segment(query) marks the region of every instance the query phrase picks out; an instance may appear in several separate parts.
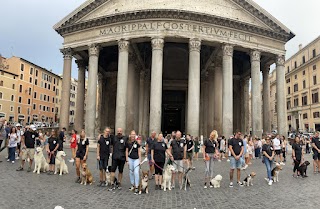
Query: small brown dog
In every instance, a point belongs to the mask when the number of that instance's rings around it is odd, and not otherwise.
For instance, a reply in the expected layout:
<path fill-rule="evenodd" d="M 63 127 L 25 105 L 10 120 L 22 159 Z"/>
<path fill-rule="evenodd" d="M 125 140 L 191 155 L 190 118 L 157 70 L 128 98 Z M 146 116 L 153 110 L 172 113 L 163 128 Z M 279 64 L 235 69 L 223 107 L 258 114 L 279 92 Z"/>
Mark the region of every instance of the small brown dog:
<path fill-rule="evenodd" d="M 87 183 L 91 185 L 93 182 L 93 178 L 92 174 L 88 168 L 87 169 L 87 165 L 88 164 L 84 163 L 82 165 L 82 171 L 81 173 L 82 177 L 81 184 L 87 185 Z"/>
<path fill-rule="evenodd" d="M 253 180 L 256 175 L 256 173 L 255 172 L 251 172 L 243 181 L 243 184 L 247 186 L 253 186 Z"/>
<path fill-rule="evenodd" d="M 279 182 L 279 173 L 282 169 L 282 166 L 278 163 L 276 163 L 276 165 L 272 171 L 271 170 L 272 179 L 273 177 L 273 182 Z"/>
<path fill-rule="evenodd" d="M 140 181 L 139 190 L 139 194 L 140 194 L 143 192 L 141 191 L 145 191 L 146 194 L 148 194 L 148 173 L 150 172 L 146 171 L 142 171 L 142 176 Z"/>

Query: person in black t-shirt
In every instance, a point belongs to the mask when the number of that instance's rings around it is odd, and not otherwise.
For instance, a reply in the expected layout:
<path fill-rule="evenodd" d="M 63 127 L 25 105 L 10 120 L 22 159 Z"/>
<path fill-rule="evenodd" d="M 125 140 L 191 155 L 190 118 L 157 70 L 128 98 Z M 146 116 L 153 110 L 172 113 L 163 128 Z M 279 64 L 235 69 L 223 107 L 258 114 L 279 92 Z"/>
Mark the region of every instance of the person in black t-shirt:
<path fill-rule="evenodd" d="M 300 165 L 302 159 L 303 162 L 304 160 L 304 158 L 302 150 L 302 146 L 300 142 L 300 138 L 297 136 L 296 136 L 293 144 L 292 145 L 292 156 L 294 163 L 293 173 L 293 177 L 295 177 L 296 176 L 295 173 L 297 170 L 297 177 L 298 175 L 299 177 L 299 173 L 298 169 Z"/>
<path fill-rule="evenodd" d="M 55 159 L 58 147 L 59 147 L 58 139 L 57 138 L 57 134 L 55 130 L 52 130 L 50 139 L 49 137 L 48 140 L 48 142 L 46 146 L 47 146 L 46 150 L 47 150 L 49 161 L 49 168 L 48 175 L 52 175 L 54 173 L 55 165 Z"/>
<path fill-rule="evenodd" d="M 234 169 L 238 168 L 237 169 L 237 182 L 239 186 L 243 186 L 243 184 L 240 180 L 241 172 L 240 173 L 241 163 L 241 159 L 240 159 L 244 151 L 243 142 L 241 138 L 241 132 L 237 132 L 235 135 L 235 137 L 230 140 L 229 143 L 229 149 L 231 154 L 230 159 L 230 166 L 231 164 L 230 171 L 230 182 L 229 187 L 233 187 L 233 177 Z"/>
<path fill-rule="evenodd" d="M 127 137 L 122 135 L 124 133 L 123 132 L 122 128 L 118 128 L 117 131 L 117 135 L 113 138 L 112 143 L 112 151 L 113 149 L 112 156 L 111 176 L 111 182 L 114 182 L 115 175 L 115 171 L 117 170 L 117 167 L 119 172 L 118 175 L 118 189 L 122 189 L 121 184 L 123 174 L 123 170 L 126 160 L 125 151 L 126 149 Z M 108 189 L 111 191 L 115 189 L 115 185 L 110 185 L 112 186 Z"/>
<path fill-rule="evenodd" d="M 132 131 L 131 131 L 129 140 L 128 141 L 126 144 L 126 162 L 128 163 L 129 171 L 129 176 L 130 180 L 132 187 L 131 185 L 130 191 L 133 191 L 133 189 L 135 194 L 136 194 L 140 191 L 138 190 L 139 184 L 139 166 L 141 162 L 141 152 L 140 145 L 136 140 L 136 134 L 134 130 Z"/>
<path fill-rule="evenodd" d="M 313 165 L 314 169 L 314 173 L 316 173 L 320 172 L 320 143 L 319 132 L 316 132 L 315 136 L 313 137 L 311 142 L 312 150 L 314 154 L 313 155 L 313 161 L 314 159 Z"/>
<path fill-rule="evenodd" d="M 155 138 L 156 136 L 156 132 L 154 131 L 152 131 L 151 136 L 147 138 L 146 142 L 146 146 L 145 146 L 148 159 L 149 163 L 149 179 L 151 180 L 154 174 L 154 166 L 152 162 L 151 161 L 151 148 L 153 144 L 156 140 Z"/>
<path fill-rule="evenodd" d="M 66 136 L 65 137 L 66 128 L 64 127 L 59 134 L 58 141 L 59 139 L 59 146 L 58 151 L 63 151 L 63 143 L 65 142 Z"/>
<path fill-rule="evenodd" d="M 106 184 L 106 171 L 108 167 L 108 162 L 110 153 L 110 149 L 112 138 L 112 137 L 110 134 L 110 129 L 109 127 L 105 128 L 105 129 L 103 134 L 99 136 L 99 139 L 97 145 L 97 160 L 99 161 L 100 179 L 100 184 L 97 186 L 105 186 Z"/>
<path fill-rule="evenodd" d="M 82 130 L 80 135 L 80 139 L 78 140 L 76 150 L 76 170 L 77 178 L 76 183 L 80 183 L 81 182 L 80 177 L 80 164 L 82 167 L 82 164 L 86 162 L 88 156 L 89 142 L 88 138 L 86 138 L 86 135 L 84 130 Z M 61 145 L 60 143 L 59 146 Z"/>
<path fill-rule="evenodd" d="M 194 142 L 191 137 L 190 134 L 187 134 L 186 137 L 187 140 L 186 141 L 187 151 L 186 149 L 187 153 L 188 167 L 188 168 L 192 168 L 193 153 L 194 147 Z"/>
<path fill-rule="evenodd" d="M 268 136 L 266 139 L 266 143 L 262 146 L 263 160 L 264 164 L 265 163 L 267 171 L 267 175 L 269 180 L 268 184 L 271 185 L 272 185 L 272 176 L 271 171 L 272 169 L 273 159 L 275 155 L 275 152 L 271 143 L 271 140 Z"/>
<path fill-rule="evenodd" d="M 159 134 L 156 142 L 154 142 L 151 148 L 151 159 L 152 161 L 155 165 L 155 181 L 156 187 L 155 185 L 156 190 L 160 190 L 161 188 L 162 182 L 162 178 L 163 170 L 165 162 L 166 152 L 172 161 L 174 160 L 168 148 L 166 143 L 162 141 L 163 135 L 161 134 Z"/>

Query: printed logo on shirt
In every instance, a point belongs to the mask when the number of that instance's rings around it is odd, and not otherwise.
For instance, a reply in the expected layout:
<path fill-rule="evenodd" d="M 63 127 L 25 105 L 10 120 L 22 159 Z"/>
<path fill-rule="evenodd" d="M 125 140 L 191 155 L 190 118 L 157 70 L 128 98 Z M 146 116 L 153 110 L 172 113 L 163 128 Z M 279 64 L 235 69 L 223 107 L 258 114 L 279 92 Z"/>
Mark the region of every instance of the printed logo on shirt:
<path fill-rule="evenodd" d="M 109 141 L 106 141 L 106 145 L 109 145 Z"/>
<path fill-rule="evenodd" d="M 273 150 L 273 147 L 270 147 L 270 150 Z"/>
<path fill-rule="evenodd" d="M 134 143 L 133 148 L 137 148 L 137 144 L 135 144 Z"/>
<path fill-rule="evenodd" d="M 35 135 L 32 135 L 32 138 L 35 138 Z"/>
<path fill-rule="evenodd" d="M 82 143 L 82 145 L 85 145 L 85 140 L 83 140 Z"/>
<path fill-rule="evenodd" d="M 54 139 L 53 144 L 56 144 L 56 141 Z"/>
<path fill-rule="evenodd" d="M 239 142 L 239 146 L 243 145 L 241 144 L 243 143 Z"/>
<path fill-rule="evenodd" d="M 183 147 L 184 144 L 182 143 L 180 143 L 180 147 Z"/>
<path fill-rule="evenodd" d="M 165 147 L 165 145 L 166 144 L 162 143 L 162 147 Z"/>
<path fill-rule="evenodd" d="M 124 140 L 122 139 L 121 138 L 120 143 L 124 143 Z"/>

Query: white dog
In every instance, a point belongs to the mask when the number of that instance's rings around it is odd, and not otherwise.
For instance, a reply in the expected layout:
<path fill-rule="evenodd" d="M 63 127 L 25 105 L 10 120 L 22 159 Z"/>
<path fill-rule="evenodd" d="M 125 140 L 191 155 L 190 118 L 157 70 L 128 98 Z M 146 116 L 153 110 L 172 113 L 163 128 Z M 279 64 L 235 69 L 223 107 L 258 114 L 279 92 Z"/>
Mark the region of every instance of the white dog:
<path fill-rule="evenodd" d="M 163 179 L 162 187 L 163 185 L 163 189 L 165 192 L 167 187 L 169 191 L 170 189 L 171 191 L 171 184 L 172 172 L 176 171 L 175 170 L 174 166 L 172 165 L 167 165 L 165 169 L 164 168 Z"/>
<path fill-rule="evenodd" d="M 68 168 L 65 162 L 66 153 L 63 151 L 58 151 L 55 159 L 55 173 L 53 174 L 57 174 L 58 170 L 60 172 L 59 175 L 62 175 L 62 173 L 64 174 L 68 174 Z"/>
<path fill-rule="evenodd" d="M 49 166 L 43 154 L 43 148 L 39 147 L 37 147 L 35 151 L 34 158 L 35 163 L 35 167 L 33 173 L 35 173 L 40 174 L 40 170 L 44 172 L 47 172 L 49 170 Z"/>
<path fill-rule="evenodd" d="M 220 188 L 220 183 L 222 179 L 222 176 L 220 174 L 216 175 L 213 179 L 210 180 L 212 181 L 210 181 L 214 188 Z"/>

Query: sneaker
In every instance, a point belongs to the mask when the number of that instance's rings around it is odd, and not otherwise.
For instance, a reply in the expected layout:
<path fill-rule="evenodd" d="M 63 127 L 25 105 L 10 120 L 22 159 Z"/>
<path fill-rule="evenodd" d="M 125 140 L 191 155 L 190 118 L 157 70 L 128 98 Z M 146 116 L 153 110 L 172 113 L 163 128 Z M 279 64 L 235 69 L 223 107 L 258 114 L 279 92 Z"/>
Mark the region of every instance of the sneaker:
<path fill-rule="evenodd" d="M 136 187 L 132 186 L 129 188 L 129 191 L 133 191 L 135 188 Z"/>
<path fill-rule="evenodd" d="M 195 167 L 192 167 L 192 170 L 195 170 Z"/>
<path fill-rule="evenodd" d="M 5 159 L 8 159 L 10 157 L 6 156 Z"/>
<path fill-rule="evenodd" d="M 31 167 L 28 167 L 27 172 L 31 172 Z"/>
<path fill-rule="evenodd" d="M 70 159 L 69 162 L 72 163 L 74 162 L 74 159 Z"/>
<path fill-rule="evenodd" d="M 110 191 L 111 191 L 115 190 L 115 186 L 114 185 L 110 185 L 109 189 L 107 190 Z"/>
<path fill-rule="evenodd" d="M 238 182 L 237 184 L 241 187 L 244 186 L 242 182 Z"/>
<path fill-rule="evenodd" d="M 271 186 L 272 184 L 272 180 L 269 180 L 268 185 Z"/>
<path fill-rule="evenodd" d="M 120 191 L 122 189 L 121 184 L 122 183 L 118 183 L 117 187 Z"/>
<path fill-rule="evenodd" d="M 16 171 L 23 171 L 23 167 L 20 166 L 17 170 L 16 168 Z"/>
<path fill-rule="evenodd" d="M 227 159 L 227 162 L 230 162 L 230 159 Z"/>
<path fill-rule="evenodd" d="M 218 161 L 219 162 L 221 162 L 220 158 Z"/>
<path fill-rule="evenodd" d="M 172 184 L 171 189 L 174 189 L 175 187 L 175 185 L 173 185 Z"/>
<path fill-rule="evenodd" d="M 16 161 L 12 161 L 12 164 L 16 163 L 14 162 Z"/>
<path fill-rule="evenodd" d="M 134 193 L 136 196 L 139 192 L 138 188 L 137 187 L 134 191 Z M 160 185 L 159 184 L 159 186 L 160 186 Z"/>
<path fill-rule="evenodd" d="M 11 159 L 7 159 L 7 162 L 11 161 L 9 160 Z"/>
<path fill-rule="evenodd" d="M 207 183 L 204 184 L 204 189 L 207 189 Z"/>
<path fill-rule="evenodd" d="M 233 186 L 233 182 L 230 182 L 229 187 L 232 188 Z"/>
<path fill-rule="evenodd" d="M 76 181 L 74 182 L 76 183 L 80 183 L 81 181 L 80 177 L 77 177 Z"/>
<path fill-rule="evenodd" d="M 211 182 L 208 184 L 210 184 L 210 188 L 213 188 L 213 186 Z"/>

